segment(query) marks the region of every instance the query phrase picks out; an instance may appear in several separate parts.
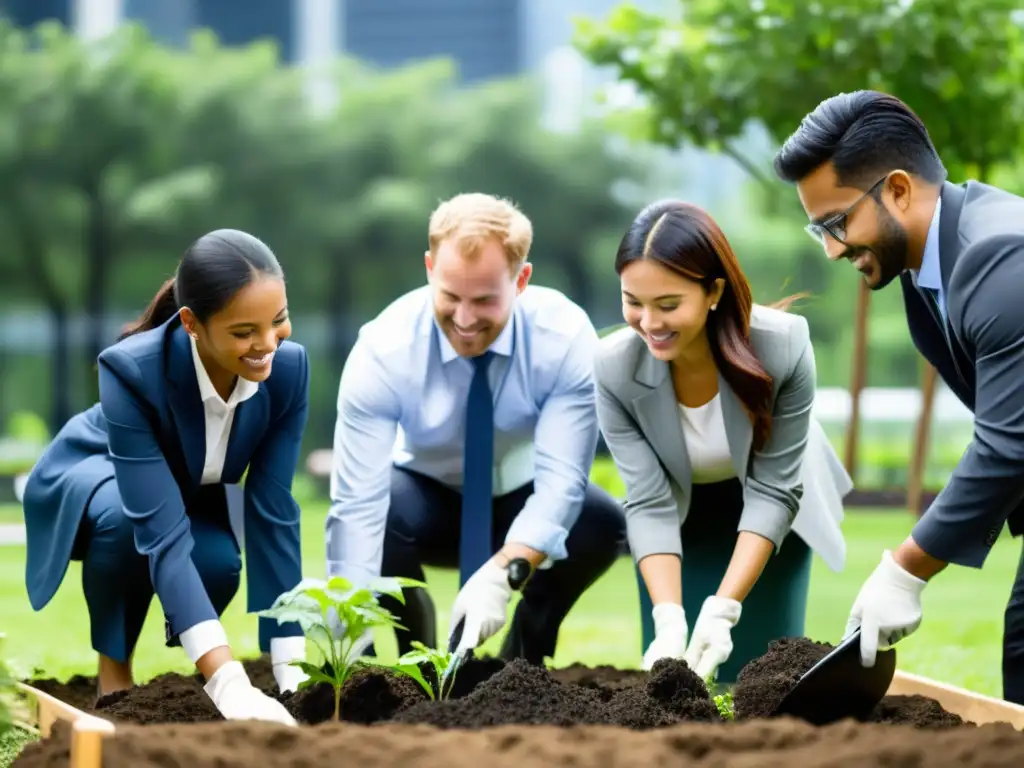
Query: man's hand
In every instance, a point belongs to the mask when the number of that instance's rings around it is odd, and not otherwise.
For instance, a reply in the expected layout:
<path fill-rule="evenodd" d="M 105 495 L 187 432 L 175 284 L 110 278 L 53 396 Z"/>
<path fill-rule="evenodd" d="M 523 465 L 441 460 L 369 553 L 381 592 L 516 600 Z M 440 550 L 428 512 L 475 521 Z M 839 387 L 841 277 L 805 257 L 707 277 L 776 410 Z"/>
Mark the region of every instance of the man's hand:
<path fill-rule="evenodd" d="M 675 603 L 661 603 L 653 607 L 652 614 L 654 621 L 655 637 L 644 654 L 642 666 L 644 670 L 649 671 L 657 661 L 663 658 L 681 659 L 685 653 L 688 634 L 688 626 L 683 607 Z"/>
<path fill-rule="evenodd" d="M 715 673 L 719 666 L 729 659 L 733 650 L 731 631 L 739 620 L 742 610 L 742 603 L 730 598 L 711 595 L 705 600 L 695 625 L 693 634 L 684 658 L 688 666 L 702 679 L 706 679 Z"/>
<path fill-rule="evenodd" d="M 878 649 L 885 649 L 917 630 L 922 620 L 921 594 L 927 582 L 904 570 L 894 559 L 890 551 L 886 549 L 879 564 L 863 585 L 855 601 L 848 620 L 844 637 L 861 627 L 860 651 L 863 666 L 873 668 Z"/>
<path fill-rule="evenodd" d="M 228 720 L 254 719 L 268 721 L 296 727 L 296 722 L 281 703 L 263 693 L 252 685 L 241 663 L 235 659 L 220 666 L 203 688 L 224 718 Z"/>
<path fill-rule="evenodd" d="M 507 619 L 507 608 L 513 591 L 508 581 L 508 572 L 492 560 L 486 563 L 469 578 L 454 602 L 450 623 L 452 630 L 458 625 L 459 621 L 465 619 L 463 631 L 457 651 L 472 650 L 501 630 Z"/>

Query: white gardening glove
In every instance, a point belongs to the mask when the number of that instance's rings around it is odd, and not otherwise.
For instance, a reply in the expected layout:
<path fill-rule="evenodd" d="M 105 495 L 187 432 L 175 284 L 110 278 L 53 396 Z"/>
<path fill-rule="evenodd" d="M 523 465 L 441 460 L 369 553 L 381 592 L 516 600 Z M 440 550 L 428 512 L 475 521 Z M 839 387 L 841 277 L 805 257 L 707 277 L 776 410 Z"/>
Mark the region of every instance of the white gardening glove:
<path fill-rule="evenodd" d="M 906 571 L 894 561 L 890 551 L 885 550 L 881 561 L 862 586 L 851 610 L 844 635 L 848 637 L 856 628 L 861 627 L 860 649 L 862 665 L 873 668 L 878 649 L 887 649 L 901 639 L 913 633 L 920 626 L 922 619 L 921 595 L 927 583 Z"/>
<path fill-rule="evenodd" d="M 507 609 L 513 591 L 508 581 L 508 572 L 492 561 L 488 561 L 471 576 L 458 594 L 453 606 L 450 622 L 451 632 L 457 626 L 460 620 L 465 619 L 462 636 L 455 651 L 466 651 L 474 649 L 502 629 L 507 619 Z"/>
<path fill-rule="evenodd" d="M 238 720 L 253 719 L 274 722 L 296 727 L 296 722 L 281 703 L 263 693 L 252 685 L 240 661 L 233 660 L 222 665 L 205 685 L 204 689 L 226 720 Z"/>
<path fill-rule="evenodd" d="M 300 684 L 309 678 L 307 674 L 290 662 L 297 661 L 304 661 L 306 654 L 306 642 L 304 636 L 290 637 L 271 638 L 271 659 L 274 676 L 280 693 L 295 692 Z"/>
<path fill-rule="evenodd" d="M 652 614 L 654 625 L 655 636 L 644 654 L 642 666 L 644 670 L 649 671 L 657 661 L 663 658 L 680 659 L 685 653 L 688 634 L 688 626 L 683 607 L 675 603 L 661 603 L 653 607 Z"/>
<path fill-rule="evenodd" d="M 700 678 L 705 680 L 715 673 L 720 665 L 727 661 L 733 650 L 731 631 L 740 619 L 742 605 L 738 601 L 728 598 L 712 595 L 705 600 L 695 625 L 693 633 L 684 658 L 687 664 Z"/>

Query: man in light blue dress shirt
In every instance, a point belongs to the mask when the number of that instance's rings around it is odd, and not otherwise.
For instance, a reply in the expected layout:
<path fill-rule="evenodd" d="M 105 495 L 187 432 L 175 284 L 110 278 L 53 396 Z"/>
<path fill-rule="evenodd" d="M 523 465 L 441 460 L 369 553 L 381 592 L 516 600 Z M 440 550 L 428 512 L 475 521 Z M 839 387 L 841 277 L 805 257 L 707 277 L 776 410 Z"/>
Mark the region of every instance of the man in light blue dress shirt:
<path fill-rule="evenodd" d="M 579 596 L 615 561 L 625 543 L 624 515 L 615 500 L 588 481 L 598 436 L 592 365 L 598 337 L 585 311 L 556 290 L 528 285 L 533 266 L 527 261 L 533 237 L 531 222 L 508 201 L 477 193 L 459 195 L 442 204 L 431 216 L 425 263 L 429 284 L 400 297 L 362 328 L 341 377 L 331 479 L 332 504 L 326 523 L 327 571 L 361 584 L 378 575 L 423 578 L 423 564 L 460 568 L 461 587 L 451 613 L 451 628 L 460 627 L 459 649 L 473 649 L 504 627 L 511 594 L 527 579 L 500 655 L 505 658 L 521 656 L 537 664 L 554 654 L 559 625 Z M 399 652 L 409 650 L 412 639 L 437 647 L 433 604 L 424 590 L 410 590 L 405 605 L 387 602 L 408 631 L 398 631 Z"/>

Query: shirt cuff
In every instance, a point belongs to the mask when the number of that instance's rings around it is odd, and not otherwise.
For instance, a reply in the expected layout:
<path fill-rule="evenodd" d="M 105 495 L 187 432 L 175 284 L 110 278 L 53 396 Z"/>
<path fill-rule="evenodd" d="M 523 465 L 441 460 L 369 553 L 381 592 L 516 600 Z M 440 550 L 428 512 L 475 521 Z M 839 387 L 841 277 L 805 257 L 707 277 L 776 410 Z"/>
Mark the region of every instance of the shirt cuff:
<path fill-rule="evenodd" d="M 554 561 L 565 559 L 568 555 L 565 544 L 569 532 L 561 526 L 546 520 L 532 519 L 521 514 L 514 519 L 505 539 L 505 544 L 520 544 L 544 553 L 547 557 L 541 568 L 550 567 Z"/>
<path fill-rule="evenodd" d="M 228 639 L 222 624 L 218 619 L 203 621 L 180 633 L 179 637 L 182 646 L 190 660 L 195 663 L 204 655 L 215 648 L 228 645 Z"/>
<path fill-rule="evenodd" d="M 277 666 L 281 664 L 287 664 L 293 661 L 304 660 L 306 655 L 306 640 L 304 636 L 295 636 L 291 637 L 277 637 L 272 639 L 270 645 L 271 661 L 273 666 Z"/>

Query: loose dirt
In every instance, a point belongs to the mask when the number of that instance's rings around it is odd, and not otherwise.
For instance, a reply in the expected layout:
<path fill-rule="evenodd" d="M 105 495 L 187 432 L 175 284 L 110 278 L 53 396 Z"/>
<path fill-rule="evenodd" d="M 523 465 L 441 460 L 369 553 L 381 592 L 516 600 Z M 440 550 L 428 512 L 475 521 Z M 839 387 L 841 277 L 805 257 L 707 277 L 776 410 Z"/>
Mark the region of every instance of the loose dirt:
<path fill-rule="evenodd" d="M 104 766 L 191 768 L 247 766 L 322 766 L 339 760 L 365 768 L 471 768 L 537 767 L 572 764 L 578 768 L 665 765 L 721 767 L 790 766 L 797 761 L 810 767 L 884 765 L 889 767 L 1024 766 L 1024 735 L 1008 725 L 975 726 L 944 710 L 935 701 L 919 696 L 887 696 L 865 723 L 846 721 L 821 728 L 787 718 L 769 718 L 771 711 L 801 675 L 832 648 L 803 638 L 779 641 L 742 671 L 733 692 L 736 722 L 722 721 L 706 687 L 682 661 L 662 661 L 650 672 L 576 666 L 553 670 L 488 658 L 471 660 L 459 673 L 451 699 L 433 702 L 412 678 L 377 669 L 361 669 L 348 681 L 342 694 L 341 723 L 330 722 L 334 697 L 326 685 L 279 697 L 304 726 L 296 730 L 259 723 L 224 722 L 206 697 L 198 676 L 166 674 L 132 690 L 94 701 L 95 679 L 78 677 L 63 685 L 55 681 L 30 681 L 53 695 L 117 723 L 117 734 L 104 746 Z M 69 730 L 61 726 L 49 740 L 29 745 L 14 764 L 20 768 L 67 765 Z M 275 687 L 267 658 L 244 662 L 254 683 L 273 694 Z"/>

